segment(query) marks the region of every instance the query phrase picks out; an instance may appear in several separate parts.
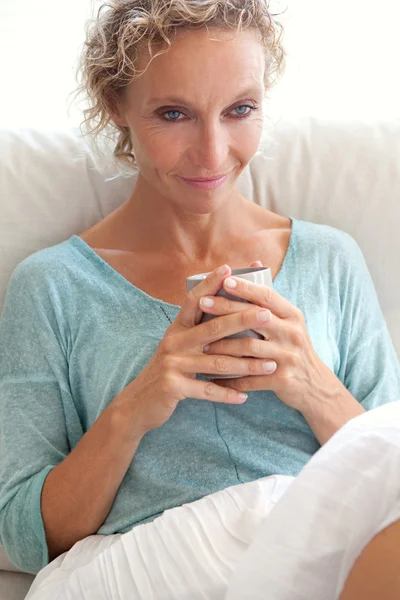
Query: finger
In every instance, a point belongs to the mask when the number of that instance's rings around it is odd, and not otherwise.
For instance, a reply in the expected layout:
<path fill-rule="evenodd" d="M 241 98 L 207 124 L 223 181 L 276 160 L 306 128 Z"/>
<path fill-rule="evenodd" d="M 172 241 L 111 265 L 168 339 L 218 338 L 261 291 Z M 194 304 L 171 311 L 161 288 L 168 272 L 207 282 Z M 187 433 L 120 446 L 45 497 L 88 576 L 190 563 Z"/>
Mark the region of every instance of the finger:
<path fill-rule="evenodd" d="M 223 387 L 216 383 L 211 381 L 205 381 L 194 379 L 193 380 L 185 379 L 182 392 L 187 398 L 194 398 L 200 400 L 204 400 L 222 403 L 235 404 L 243 404 L 247 398 L 246 394 L 234 388 L 233 385 Z"/>
<path fill-rule="evenodd" d="M 264 359 L 252 358 L 241 358 L 222 355 L 209 355 L 205 354 L 197 355 L 193 354 L 187 355 L 182 354 L 180 355 L 175 355 L 177 369 L 182 373 L 191 374 L 195 373 L 214 374 L 229 376 L 242 375 L 240 376 L 259 375 L 263 375 L 267 372 L 271 372 L 271 361 L 265 361 Z M 274 369 L 276 365 L 274 362 Z"/>
<path fill-rule="evenodd" d="M 276 361 L 281 354 L 280 347 L 277 343 L 252 337 L 247 337 L 245 338 L 225 339 L 215 342 L 203 349 L 203 352 L 209 355 L 214 354 L 238 357 L 251 357 L 274 360 Z"/>
<path fill-rule="evenodd" d="M 270 374 L 270 375 L 247 377 L 233 379 L 213 380 L 210 381 L 214 383 L 216 380 L 221 387 L 229 387 L 235 385 L 237 386 L 237 388 L 244 392 L 260 390 L 270 390 L 274 391 L 274 373 Z M 270 383 L 268 387 L 269 381 Z"/>
<path fill-rule="evenodd" d="M 224 278 L 223 287 L 227 293 L 244 299 L 251 303 L 270 309 L 275 315 L 282 319 L 291 317 L 297 315 L 298 311 L 296 307 L 270 287 L 254 283 L 239 277 L 230 277 Z"/>
<path fill-rule="evenodd" d="M 250 267 L 261 267 L 263 266 L 261 261 L 257 260 L 259 261 L 256 261 L 252 263 L 251 263 Z"/>
<path fill-rule="evenodd" d="M 257 308 L 256 306 L 248 303 L 240 302 L 236 302 L 224 297 L 218 296 L 212 298 L 207 296 L 200 299 L 200 306 L 204 313 L 210 314 L 214 316 L 219 316 L 247 311 L 251 307 Z M 283 341 L 287 339 L 288 323 L 277 317 L 267 308 L 268 318 L 262 325 L 252 329 L 269 340 L 273 339 Z M 213 302 L 213 306 L 205 306 L 211 302 Z"/>
<path fill-rule="evenodd" d="M 245 302 L 236 301 L 222 296 L 202 296 L 199 301 L 199 305 L 202 311 L 209 314 L 217 316 L 235 313 L 248 310 L 252 306 L 256 306 Z"/>
<path fill-rule="evenodd" d="M 245 311 L 237 312 L 228 315 L 218 316 L 211 320 L 203 322 L 196 326 L 191 328 L 184 332 L 186 348 L 196 348 L 201 352 L 206 345 L 238 332 L 250 329 L 261 327 L 266 324 L 271 313 L 267 310 L 257 307 L 251 307 Z"/>
<path fill-rule="evenodd" d="M 200 322 L 202 315 L 202 311 L 199 306 L 199 299 L 204 295 L 215 295 L 222 286 L 223 280 L 226 277 L 231 274 L 231 268 L 227 265 L 222 265 L 207 275 L 203 281 L 202 281 L 187 293 L 181 309 L 176 320 L 179 323 L 185 327 L 189 328 L 193 327 Z"/>

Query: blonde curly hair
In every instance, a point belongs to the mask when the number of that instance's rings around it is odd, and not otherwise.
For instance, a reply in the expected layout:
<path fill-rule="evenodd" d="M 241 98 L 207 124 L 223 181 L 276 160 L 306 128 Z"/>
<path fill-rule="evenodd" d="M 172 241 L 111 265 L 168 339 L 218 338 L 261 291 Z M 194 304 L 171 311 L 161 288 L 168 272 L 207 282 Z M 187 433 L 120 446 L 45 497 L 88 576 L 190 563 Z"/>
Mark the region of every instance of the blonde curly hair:
<path fill-rule="evenodd" d="M 282 45 L 283 26 L 275 19 L 276 15 L 270 12 L 270 0 L 112 0 L 102 4 L 93 18 L 87 24 L 85 41 L 79 61 L 77 94 L 84 98 L 85 105 L 81 130 L 96 137 L 102 133 L 113 141 L 115 159 L 135 169 L 135 160 L 129 128 L 115 124 L 110 115 L 115 112 L 125 87 L 142 73 L 136 68 L 140 49 L 146 44 L 152 60 L 160 54 L 167 51 L 171 44 L 171 39 L 179 30 L 202 27 L 230 28 L 240 31 L 249 27 L 257 28 L 261 35 L 261 43 L 265 49 L 266 66 L 264 84 L 266 92 L 275 84 L 284 69 L 286 54 Z M 153 50 L 161 45 L 161 49 L 153 55 Z"/>

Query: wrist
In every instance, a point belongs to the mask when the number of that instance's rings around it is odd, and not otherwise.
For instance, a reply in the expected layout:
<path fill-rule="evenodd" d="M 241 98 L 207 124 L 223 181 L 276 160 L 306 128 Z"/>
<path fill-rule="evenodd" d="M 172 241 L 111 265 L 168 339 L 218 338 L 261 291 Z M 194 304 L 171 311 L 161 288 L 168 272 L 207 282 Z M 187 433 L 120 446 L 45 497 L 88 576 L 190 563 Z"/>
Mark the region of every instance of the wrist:
<path fill-rule="evenodd" d="M 366 411 L 361 405 L 351 394 L 334 374 L 334 373 L 327 368 L 328 372 L 324 382 L 325 386 L 318 386 L 307 404 L 300 412 L 308 423 L 318 441 L 322 445 L 327 441 L 346 423 L 353 418 L 362 414 Z"/>
<path fill-rule="evenodd" d="M 113 400 L 110 405 L 112 413 L 113 430 L 125 439 L 127 438 L 138 445 L 143 437 L 148 431 L 143 420 L 143 414 L 136 400 L 128 390 L 129 386 L 126 386 Z"/>

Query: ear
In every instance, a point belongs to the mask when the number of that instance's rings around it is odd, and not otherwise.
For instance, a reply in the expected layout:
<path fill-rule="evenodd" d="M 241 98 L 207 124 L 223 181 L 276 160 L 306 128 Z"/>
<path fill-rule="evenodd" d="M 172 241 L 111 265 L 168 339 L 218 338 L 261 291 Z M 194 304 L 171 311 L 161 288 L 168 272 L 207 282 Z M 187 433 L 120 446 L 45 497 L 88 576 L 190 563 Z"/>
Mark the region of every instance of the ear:
<path fill-rule="evenodd" d="M 122 114 L 120 110 L 114 109 L 109 112 L 111 120 L 118 126 L 123 127 L 128 127 L 128 123 L 126 119 L 125 115 Z"/>
<path fill-rule="evenodd" d="M 122 100 L 114 93 L 110 89 L 106 95 L 106 99 L 108 106 L 108 110 L 110 118 L 117 126 L 123 127 L 127 127 L 128 123 L 126 118 Z"/>

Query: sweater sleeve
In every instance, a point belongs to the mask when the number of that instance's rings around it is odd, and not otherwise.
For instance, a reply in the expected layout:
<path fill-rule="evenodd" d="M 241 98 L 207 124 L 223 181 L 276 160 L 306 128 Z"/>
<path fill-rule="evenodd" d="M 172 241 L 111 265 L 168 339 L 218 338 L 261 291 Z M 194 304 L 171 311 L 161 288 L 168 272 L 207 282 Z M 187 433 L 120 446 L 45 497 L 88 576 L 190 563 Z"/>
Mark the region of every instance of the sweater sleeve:
<path fill-rule="evenodd" d="M 21 262 L 11 275 L 0 325 L 0 541 L 12 562 L 22 570 L 35 574 L 48 563 L 49 559 L 41 510 L 41 494 L 44 482 L 51 469 L 63 460 L 70 450 L 67 429 L 66 414 L 74 412 L 68 377 L 67 349 L 61 331 L 60 315 L 62 311 L 57 310 L 57 299 L 40 263 L 30 257 Z"/>
<path fill-rule="evenodd" d="M 400 366 L 368 267 L 361 250 L 355 240 L 349 234 L 344 234 L 344 244 L 338 256 L 340 275 L 340 291 L 341 329 L 339 343 L 339 349 L 341 360 L 339 377 L 354 398 L 358 400 L 367 411 L 387 403 L 400 400 Z"/>

